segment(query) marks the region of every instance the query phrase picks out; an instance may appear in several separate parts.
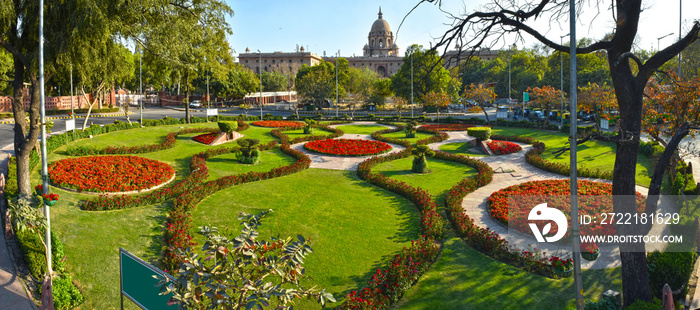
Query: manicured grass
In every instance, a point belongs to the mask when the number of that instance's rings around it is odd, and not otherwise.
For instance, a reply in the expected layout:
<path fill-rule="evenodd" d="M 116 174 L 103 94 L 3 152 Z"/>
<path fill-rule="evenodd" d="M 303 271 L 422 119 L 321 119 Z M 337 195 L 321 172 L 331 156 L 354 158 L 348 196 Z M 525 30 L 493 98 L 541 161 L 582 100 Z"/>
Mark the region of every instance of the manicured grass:
<path fill-rule="evenodd" d="M 276 167 L 285 166 L 295 162 L 295 160 L 278 149 L 261 152 L 260 161 L 256 164 L 253 165 L 243 164 L 238 161 L 238 155 L 234 153 L 230 153 L 210 158 L 207 161 L 207 166 L 209 170 L 209 176 L 208 180 L 214 180 L 224 176 L 238 174 L 252 171 L 259 172 L 264 172 L 269 171 Z"/>
<path fill-rule="evenodd" d="M 487 310 L 498 309 L 567 309 L 574 306 L 574 284 L 573 279 L 554 280 L 520 270 L 512 266 L 490 258 L 468 246 L 461 239 L 453 237 L 445 241 L 442 254 L 437 263 L 406 293 L 396 309 L 483 309 Z M 609 289 L 621 291 L 621 273 L 620 268 L 601 270 L 586 270 L 582 272 L 584 293 L 584 298 L 598 300 L 603 292 Z"/>
<path fill-rule="evenodd" d="M 387 260 L 419 236 L 420 215 L 415 207 L 404 198 L 370 185 L 358 179 L 353 172 L 316 169 L 310 169 L 293 175 L 237 186 L 224 190 L 206 198 L 193 211 L 194 229 L 206 225 L 230 229 L 229 238 L 240 231 L 238 216 L 240 212 L 257 213 L 262 210 L 273 209 L 273 213 L 266 218 L 260 228 L 261 236 L 278 236 L 283 237 L 301 235 L 310 239 L 314 252 L 306 260 L 306 273 L 313 279 L 307 284 L 329 289 L 339 301 L 351 290 L 364 285 L 376 268 L 385 267 Z M 316 309 L 320 307 L 313 302 L 304 302 L 294 309 Z"/>
<path fill-rule="evenodd" d="M 318 128 L 314 128 L 313 134 L 304 134 L 302 129 L 290 131 L 285 131 L 282 133 L 288 136 L 290 140 L 301 137 L 305 137 L 313 135 L 329 135 L 332 133 Z"/>
<path fill-rule="evenodd" d="M 347 134 L 364 134 L 369 135 L 376 131 L 384 130 L 389 128 L 389 127 L 378 125 L 340 125 L 335 128 L 342 130 Z"/>
<path fill-rule="evenodd" d="M 551 152 L 565 147 L 568 148 L 568 134 L 563 133 L 520 128 L 507 128 L 497 127 L 492 130 L 492 134 L 527 136 L 533 137 L 546 144 L 546 151 L 541 155 L 544 159 L 555 162 L 569 164 L 569 153 L 568 151 L 558 156 L 553 155 Z M 614 166 L 616 147 L 614 143 L 598 141 L 589 141 L 578 146 L 577 151 L 578 166 L 581 167 L 594 170 L 599 169 L 602 171 L 612 171 Z M 653 173 L 651 160 L 646 155 L 639 154 L 637 160 L 637 172 L 635 180 L 636 184 L 648 187 L 650 183 L 650 175 Z"/>
<path fill-rule="evenodd" d="M 454 154 L 466 155 L 472 157 L 484 157 L 489 155 L 483 153 L 479 150 L 470 144 L 466 142 L 461 142 L 457 143 L 450 143 L 439 146 L 439 150 Z"/>
<path fill-rule="evenodd" d="M 109 146 L 134 146 L 148 144 L 153 144 L 162 142 L 166 135 L 171 132 L 176 132 L 180 130 L 180 127 L 190 128 L 195 127 L 217 128 L 216 123 L 197 123 L 199 124 L 181 125 L 174 125 L 150 127 L 118 131 L 105 134 L 97 135 L 92 138 L 84 139 L 75 142 L 70 146 L 81 146 L 88 145 L 94 147 L 101 148 Z"/>
<path fill-rule="evenodd" d="M 424 133 L 420 132 L 416 132 L 414 138 L 406 138 L 405 133 L 406 132 L 400 131 L 402 132 L 398 132 L 390 133 L 382 135 L 383 136 L 389 138 L 401 139 L 409 141 L 412 145 L 415 145 L 417 141 L 429 138 L 433 136 L 432 134 Z"/>
<path fill-rule="evenodd" d="M 397 180 L 405 182 L 415 187 L 420 187 L 424 189 L 434 196 L 443 196 L 453 186 L 468 177 L 476 175 L 476 169 L 459 163 L 431 158 L 428 158 L 428 167 L 432 172 L 424 174 L 413 173 L 411 170 L 412 166 L 413 156 L 379 164 L 372 171 L 377 173 L 381 173 L 386 176 Z"/>

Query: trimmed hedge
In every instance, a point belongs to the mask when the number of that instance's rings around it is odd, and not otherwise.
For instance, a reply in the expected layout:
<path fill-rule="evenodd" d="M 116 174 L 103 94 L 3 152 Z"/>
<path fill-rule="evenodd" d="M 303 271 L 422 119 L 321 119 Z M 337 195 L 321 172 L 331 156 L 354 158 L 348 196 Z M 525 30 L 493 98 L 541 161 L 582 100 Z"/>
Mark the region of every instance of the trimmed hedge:
<path fill-rule="evenodd" d="M 235 131 L 238 127 L 238 122 L 236 121 L 220 121 L 217 123 L 220 131 L 228 133 L 231 133 Z"/>
<path fill-rule="evenodd" d="M 190 128 L 186 129 L 183 129 L 177 132 L 170 132 L 161 143 L 147 145 L 127 146 L 111 146 L 103 148 L 97 148 L 89 146 L 81 146 L 67 147 L 66 154 L 70 156 L 81 156 L 103 154 L 139 154 L 159 151 L 171 148 L 175 146 L 177 136 L 181 134 L 197 133 L 202 132 L 218 132 L 217 128 Z"/>
<path fill-rule="evenodd" d="M 32 233 L 27 230 L 22 232 L 15 230 L 17 239 L 26 264 L 32 276 L 36 279 L 43 279 L 43 277 L 46 272 L 46 258 L 45 249 L 39 237 L 36 233 Z M 52 266 L 53 270 L 59 273 L 63 273 L 65 270 L 65 256 L 63 244 L 52 230 L 51 235 L 52 259 Z M 41 231 L 42 237 L 45 237 L 45 231 Z"/>
<path fill-rule="evenodd" d="M 662 298 L 662 291 L 665 284 L 668 284 L 673 291 L 683 288 L 679 296 L 686 296 L 688 289 L 688 282 L 692 272 L 697 255 L 695 252 L 659 252 L 658 250 L 647 254 L 647 263 L 650 287 L 653 296 L 657 298 Z"/>
<path fill-rule="evenodd" d="M 473 127 L 467 129 L 467 133 L 471 136 L 481 140 L 487 140 L 490 138 L 491 134 L 491 128 L 489 127 Z"/>

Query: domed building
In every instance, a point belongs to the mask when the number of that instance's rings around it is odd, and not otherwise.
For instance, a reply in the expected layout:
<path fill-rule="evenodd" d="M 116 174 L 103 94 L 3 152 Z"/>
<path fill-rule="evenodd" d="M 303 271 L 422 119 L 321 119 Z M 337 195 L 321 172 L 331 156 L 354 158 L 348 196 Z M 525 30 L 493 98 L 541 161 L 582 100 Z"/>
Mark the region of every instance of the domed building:
<path fill-rule="evenodd" d="M 398 47 L 395 43 L 393 33 L 387 21 L 383 19 L 383 15 L 379 7 L 378 19 L 372 24 L 372 26 L 368 36 L 368 44 L 365 45 L 363 51 L 365 57 L 380 56 L 398 56 Z"/>

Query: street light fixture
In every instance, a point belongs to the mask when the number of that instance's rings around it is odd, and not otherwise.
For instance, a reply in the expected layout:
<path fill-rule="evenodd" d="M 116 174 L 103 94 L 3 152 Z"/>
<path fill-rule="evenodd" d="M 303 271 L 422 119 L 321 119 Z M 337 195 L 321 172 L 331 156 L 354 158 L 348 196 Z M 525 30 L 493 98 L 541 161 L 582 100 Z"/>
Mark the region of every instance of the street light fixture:
<path fill-rule="evenodd" d="M 564 102 L 563 89 L 563 52 L 560 51 L 560 83 L 561 103 L 561 107 L 560 111 L 561 115 L 561 121 L 563 127 Z M 563 38 L 568 36 L 571 34 L 569 33 L 565 34 L 567 35 L 560 36 L 560 45 L 563 45 Z"/>
<path fill-rule="evenodd" d="M 660 40 L 666 37 L 673 35 L 675 33 L 669 33 L 669 34 L 662 36 L 658 38 L 657 39 L 657 53 L 660 49 Z"/>
<path fill-rule="evenodd" d="M 259 53 L 259 63 L 260 83 L 260 93 L 259 97 L 260 101 L 259 103 L 260 107 L 260 120 L 263 120 L 263 111 L 262 94 L 263 90 L 262 79 L 262 54 L 260 50 L 258 48 L 257 52 Z"/>

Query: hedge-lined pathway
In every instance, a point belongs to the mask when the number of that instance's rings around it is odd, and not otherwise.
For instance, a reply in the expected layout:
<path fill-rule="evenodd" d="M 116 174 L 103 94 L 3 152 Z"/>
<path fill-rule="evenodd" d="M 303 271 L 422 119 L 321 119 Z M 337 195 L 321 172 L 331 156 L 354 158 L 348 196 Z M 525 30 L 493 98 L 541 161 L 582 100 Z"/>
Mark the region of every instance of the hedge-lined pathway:
<path fill-rule="evenodd" d="M 310 168 L 315 168 L 335 170 L 345 170 L 352 171 L 357 170 L 359 164 L 371 156 L 360 156 L 356 157 L 336 156 L 325 155 L 309 151 L 304 148 L 305 142 L 291 145 L 291 148 L 298 150 L 310 157 L 311 161 Z M 374 140 L 371 135 L 355 134 L 345 134 L 337 139 L 355 139 Z M 374 122 L 356 122 L 352 123 L 329 126 L 332 127 L 354 125 L 363 125 L 384 126 L 388 128 L 394 128 L 396 127 L 376 123 Z M 388 143 L 393 149 L 387 153 L 393 153 L 402 151 L 405 147 L 394 144 Z"/>
<path fill-rule="evenodd" d="M 504 188 L 526 182 L 539 180 L 556 179 L 569 179 L 567 177 L 542 170 L 527 163 L 524 155 L 532 146 L 528 144 L 515 142 L 522 146 L 523 150 L 514 154 L 494 156 L 480 157 L 479 159 L 487 163 L 496 172 L 491 183 L 478 189 L 466 196 L 462 203 L 463 208 L 468 216 L 474 219 L 476 225 L 489 228 L 497 233 L 511 244 L 521 249 L 528 249 L 537 242 L 533 237 L 514 230 L 509 231 L 505 225 L 493 219 L 488 212 L 487 199 L 493 193 Z M 603 269 L 621 266 L 619 256 L 619 249 L 615 246 L 601 246 L 601 253 L 599 258 L 592 262 L 581 259 L 583 269 Z M 441 145 L 452 143 L 466 142 L 473 139 L 464 131 L 447 132 L 450 138 L 442 142 L 435 143 L 428 145 L 433 149 L 438 150 Z M 541 251 L 546 252 L 546 256 L 571 257 L 569 245 L 549 244 L 545 247 L 538 247 Z M 654 225 L 649 235 L 659 235 L 668 234 L 668 229 L 664 230 L 663 225 Z M 659 208 L 660 212 L 671 212 L 671 203 L 662 203 Z M 649 189 L 641 186 L 636 186 L 637 192 L 646 195 Z M 606 180 L 584 178 L 578 178 L 584 180 L 611 182 Z M 514 171 L 512 172 L 500 172 L 502 171 Z"/>

